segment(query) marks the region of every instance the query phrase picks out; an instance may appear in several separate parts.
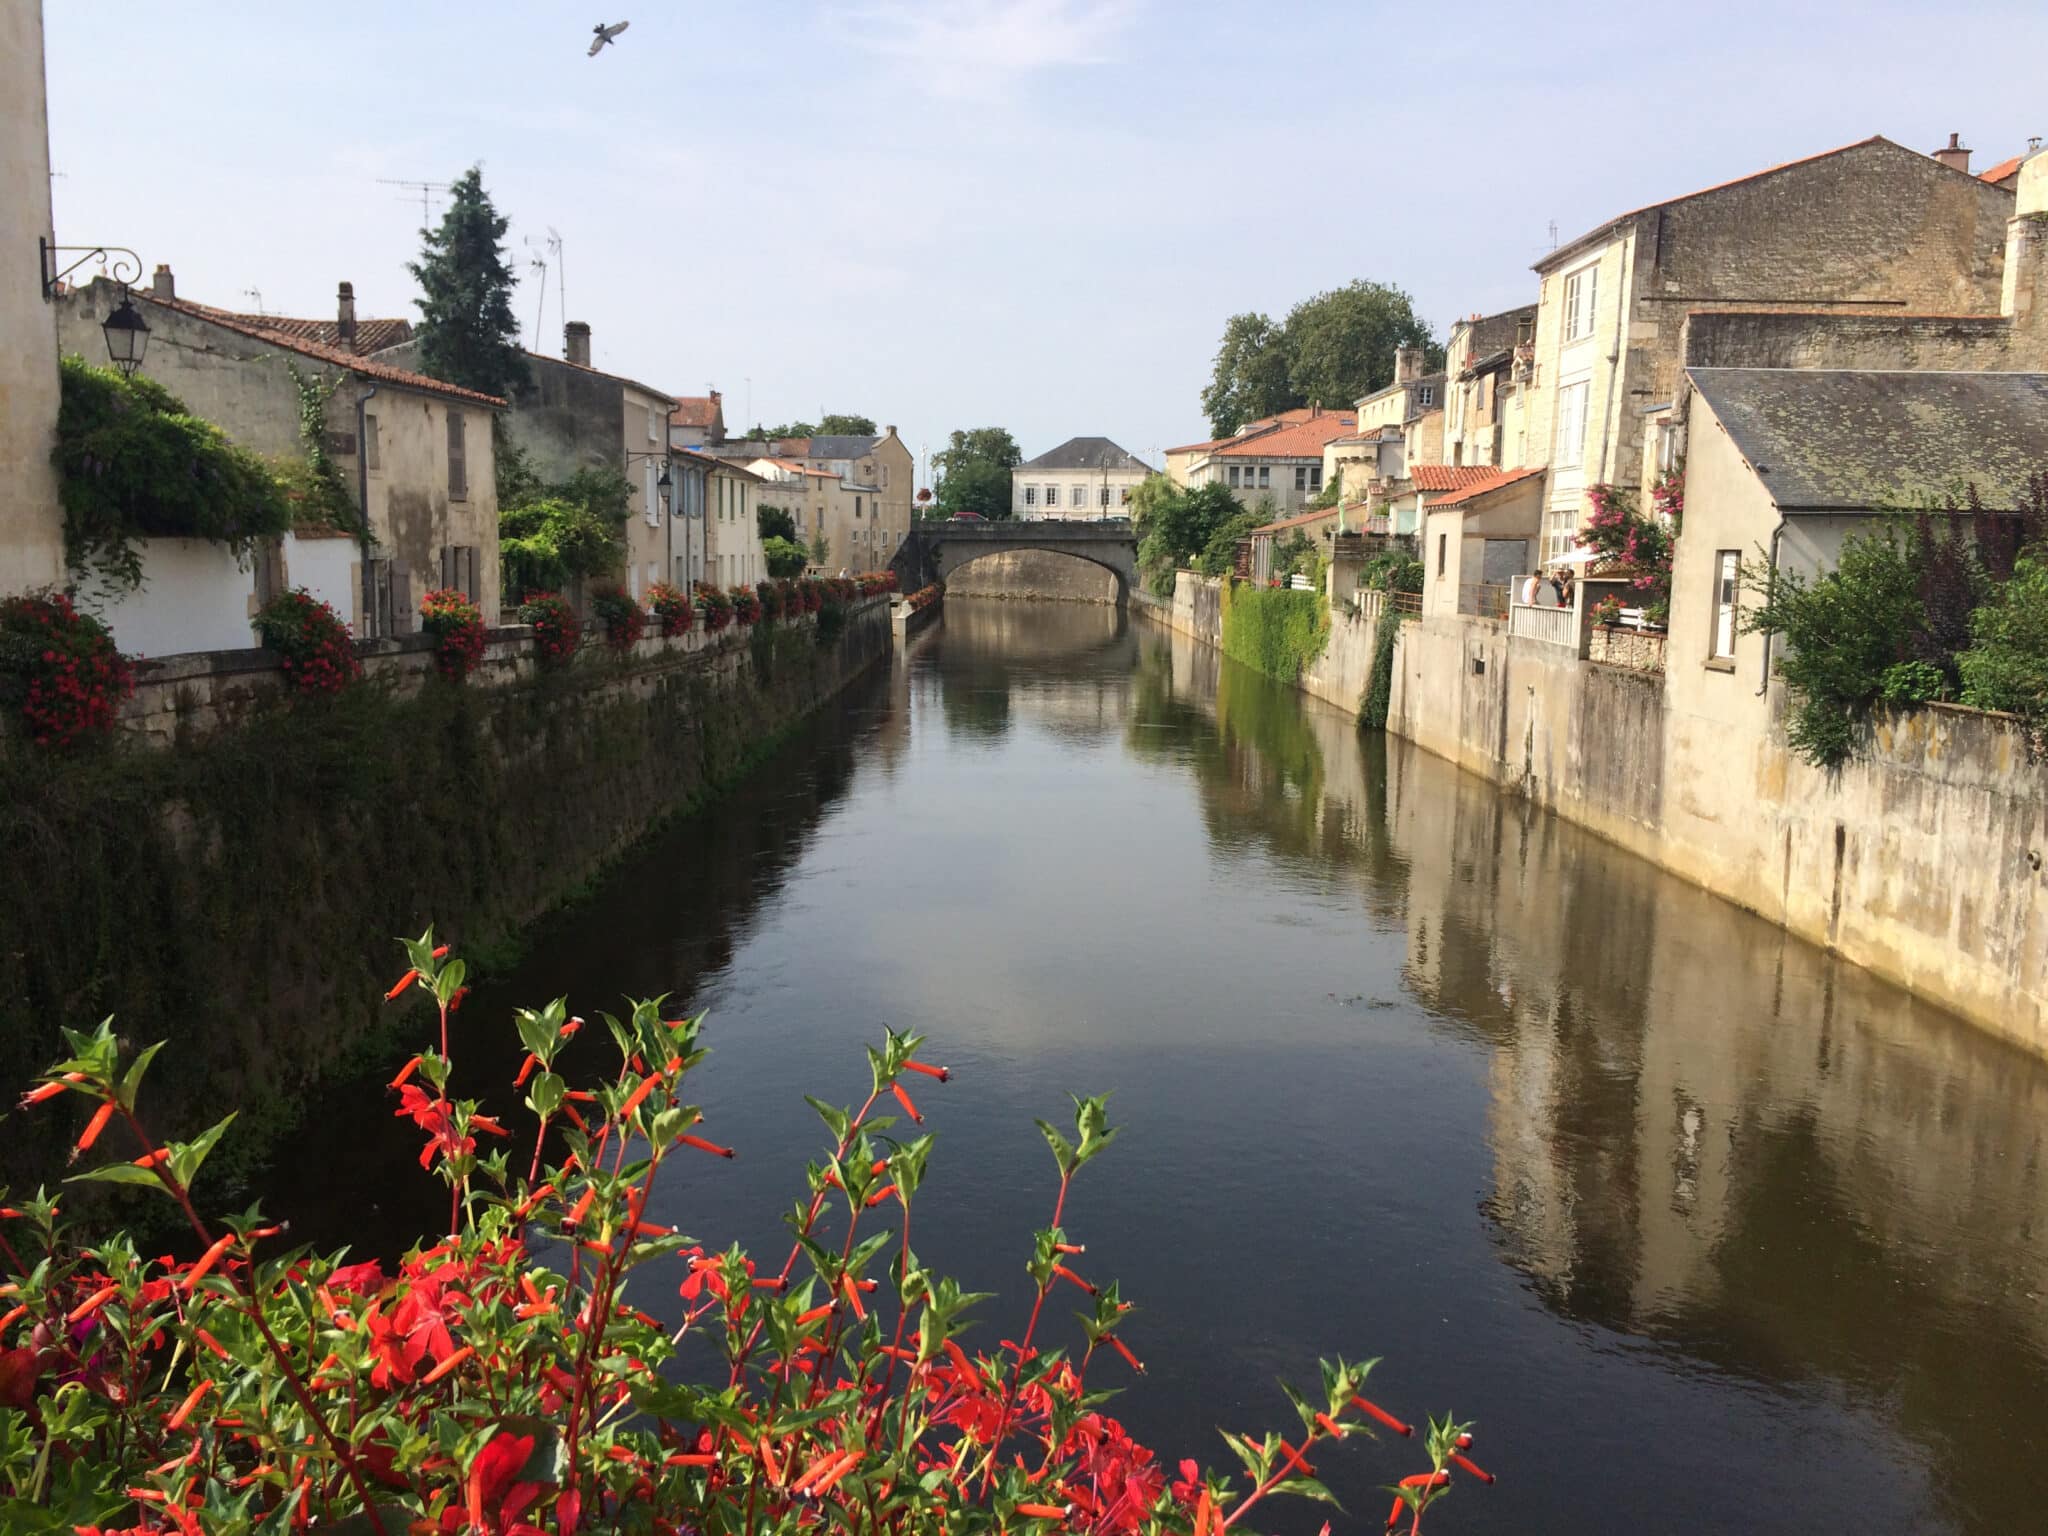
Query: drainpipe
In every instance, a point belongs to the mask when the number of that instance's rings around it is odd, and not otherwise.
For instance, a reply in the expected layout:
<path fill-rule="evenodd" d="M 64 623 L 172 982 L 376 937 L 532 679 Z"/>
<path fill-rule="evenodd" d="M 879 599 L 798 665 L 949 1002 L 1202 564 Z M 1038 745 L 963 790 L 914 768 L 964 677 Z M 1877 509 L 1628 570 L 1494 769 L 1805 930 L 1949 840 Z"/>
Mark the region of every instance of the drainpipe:
<path fill-rule="evenodd" d="M 1601 481 L 1610 484 L 1613 471 L 1613 446 L 1608 435 L 1615 407 L 1615 394 L 1620 386 L 1624 351 L 1624 330 L 1632 307 L 1633 263 L 1636 241 L 1635 229 L 1631 227 L 1627 239 L 1622 271 L 1613 344 L 1608 357 L 1610 368 L 1609 390 L 1603 404 Z"/>
<path fill-rule="evenodd" d="M 1782 513 L 1772 534 L 1769 549 L 1769 576 L 1773 586 L 1778 565 L 1781 539 L 1786 526 L 1786 517 Z M 1768 691 L 1772 648 L 1775 637 L 1767 633 L 1763 636 L 1764 644 L 1759 687 L 1756 692 L 1756 697 L 1763 697 Z"/>
<path fill-rule="evenodd" d="M 358 467 L 361 567 L 360 589 L 362 596 L 365 628 L 371 627 L 375 620 L 374 594 L 371 588 L 371 555 L 372 545 L 367 475 L 367 402 L 379 392 L 376 384 L 370 384 L 359 394 L 356 405 L 356 452 Z"/>

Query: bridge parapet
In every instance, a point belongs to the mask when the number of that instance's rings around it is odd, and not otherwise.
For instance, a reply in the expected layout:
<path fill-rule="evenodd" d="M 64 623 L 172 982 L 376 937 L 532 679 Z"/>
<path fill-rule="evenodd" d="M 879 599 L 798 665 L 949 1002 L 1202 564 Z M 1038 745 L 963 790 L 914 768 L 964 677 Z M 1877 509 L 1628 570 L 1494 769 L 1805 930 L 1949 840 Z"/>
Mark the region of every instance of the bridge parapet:
<path fill-rule="evenodd" d="M 991 554 L 1025 550 L 1039 550 L 1071 556 L 1105 568 L 1118 578 L 1118 602 L 1122 602 L 1136 579 L 1136 533 L 1129 519 L 1073 520 L 1069 519 L 924 521 L 914 524 L 891 564 L 906 592 L 933 581 L 943 581 L 958 568 Z"/>

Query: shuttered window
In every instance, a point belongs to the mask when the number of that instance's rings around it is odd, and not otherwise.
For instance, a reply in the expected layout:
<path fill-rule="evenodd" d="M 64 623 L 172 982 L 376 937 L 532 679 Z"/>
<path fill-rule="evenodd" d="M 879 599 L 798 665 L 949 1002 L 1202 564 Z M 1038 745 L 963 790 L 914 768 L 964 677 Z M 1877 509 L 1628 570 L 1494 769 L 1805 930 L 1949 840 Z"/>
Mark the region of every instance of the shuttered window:
<path fill-rule="evenodd" d="M 465 499 L 467 492 L 466 455 L 466 417 L 461 411 L 452 408 L 447 411 L 448 493 L 452 499 Z"/>

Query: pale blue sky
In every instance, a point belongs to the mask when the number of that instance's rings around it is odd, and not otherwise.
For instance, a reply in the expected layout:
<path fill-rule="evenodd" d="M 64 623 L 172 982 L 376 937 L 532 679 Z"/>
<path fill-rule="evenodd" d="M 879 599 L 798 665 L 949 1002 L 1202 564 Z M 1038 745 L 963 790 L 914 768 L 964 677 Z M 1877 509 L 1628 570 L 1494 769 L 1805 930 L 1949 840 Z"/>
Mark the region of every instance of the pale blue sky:
<path fill-rule="evenodd" d="M 1612 213 L 1876 133 L 1928 150 L 1959 129 L 1982 168 L 2048 131 L 2048 7 L 2029 4 L 1529 4 L 1216 3 L 1212 0 L 781 0 L 725 6 L 395 3 L 312 6 L 177 0 L 49 0 L 45 5 L 56 226 L 62 242 L 115 241 L 174 267 L 184 297 L 293 314 L 330 314 L 337 280 L 353 280 L 362 314 L 410 314 L 419 207 L 376 179 L 449 178 L 479 159 L 519 256 L 552 225 L 564 236 L 569 315 L 592 323 L 597 364 L 681 393 L 721 386 L 735 427 L 750 396 L 759 419 L 855 409 L 899 425 L 914 450 L 961 425 L 1009 425 L 1029 455 L 1076 434 L 1106 433 L 1141 455 L 1204 434 L 1198 399 L 1224 319 L 1365 276 L 1407 287 L 1439 335 L 1455 315 L 1533 299 L 1531 259 Z M 632 28 L 597 60 L 584 56 L 591 25 L 626 17 Z M 554 278 L 541 350 L 560 350 Z M 533 292 L 517 306 L 532 335 Z"/>

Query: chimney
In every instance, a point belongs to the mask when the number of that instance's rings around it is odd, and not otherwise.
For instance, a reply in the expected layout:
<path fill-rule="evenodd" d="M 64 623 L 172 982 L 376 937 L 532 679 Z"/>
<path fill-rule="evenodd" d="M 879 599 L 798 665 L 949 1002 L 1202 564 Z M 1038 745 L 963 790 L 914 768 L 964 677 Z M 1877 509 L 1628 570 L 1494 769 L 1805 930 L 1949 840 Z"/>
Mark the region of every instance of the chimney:
<path fill-rule="evenodd" d="M 565 358 L 572 363 L 588 367 L 591 359 L 590 326 L 586 321 L 567 322 L 564 328 Z"/>
<path fill-rule="evenodd" d="M 1971 152 L 1968 148 L 1961 146 L 1958 133 L 1951 133 L 1950 139 L 1947 145 L 1932 152 L 1932 158 L 1951 169 L 1968 174 Z"/>
<path fill-rule="evenodd" d="M 897 428 L 893 425 L 886 425 L 884 428 L 884 435 L 892 439 L 897 437 Z"/>
<path fill-rule="evenodd" d="M 152 279 L 151 296 L 158 299 L 175 300 L 175 287 L 173 274 L 169 264 L 156 264 Z"/>
<path fill-rule="evenodd" d="M 340 344 L 343 349 L 353 352 L 357 350 L 357 332 L 355 303 L 352 282 L 343 281 L 338 285 L 337 304 L 337 332 Z"/>
<path fill-rule="evenodd" d="M 1424 355 L 1422 347 L 1408 345 L 1396 348 L 1395 384 L 1407 383 L 1422 376 Z"/>

